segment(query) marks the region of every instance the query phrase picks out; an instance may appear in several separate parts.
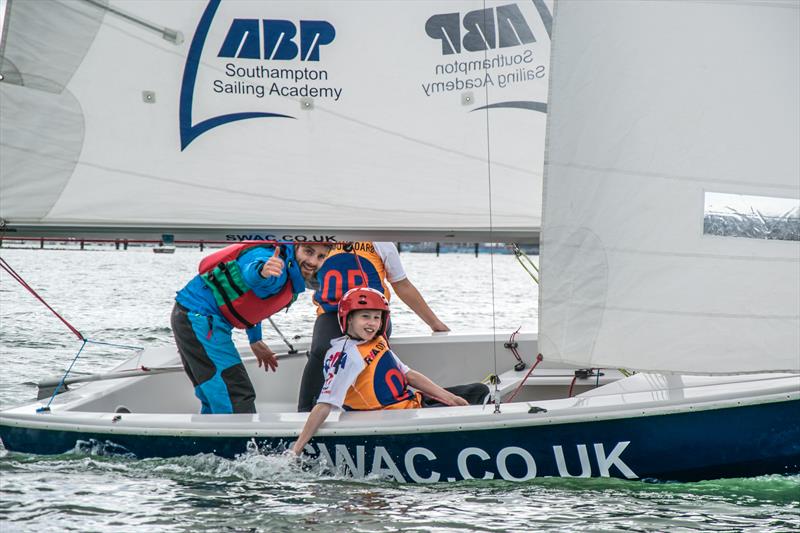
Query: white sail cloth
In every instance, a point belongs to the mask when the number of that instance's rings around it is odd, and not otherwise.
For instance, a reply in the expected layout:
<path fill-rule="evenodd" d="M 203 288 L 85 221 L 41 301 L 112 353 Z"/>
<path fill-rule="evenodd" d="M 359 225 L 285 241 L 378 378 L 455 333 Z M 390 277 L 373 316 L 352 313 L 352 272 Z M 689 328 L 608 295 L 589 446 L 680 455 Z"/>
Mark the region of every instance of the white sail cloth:
<path fill-rule="evenodd" d="M 267 234 L 274 228 L 341 231 L 432 232 L 443 239 L 473 230 L 482 236 L 533 238 L 538 234 L 549 55 L 550 4 L 539 1 L 303 2 L 99 0 L 11 2 L 3 53 L 0 213 L 7 227 L 107 229 L 144 227 L 168 230 L 212 228 L 205 238 L 222 237 L 233 228 Z"/>
<path fill-rule="evenodd" d="M 690 373 L 800 370 L 800 241 L 715 236 L 704 233 L 704 198 L 707 193 L 751 195 L 797 205 L 800 190 L 800 6 L 795 1 L 688 2 L 572 1 L 557 4 L 553 30 L 552 68 L 541 253 L 540 348 L 545 357 L 591 367 L 621 367 Z"/>

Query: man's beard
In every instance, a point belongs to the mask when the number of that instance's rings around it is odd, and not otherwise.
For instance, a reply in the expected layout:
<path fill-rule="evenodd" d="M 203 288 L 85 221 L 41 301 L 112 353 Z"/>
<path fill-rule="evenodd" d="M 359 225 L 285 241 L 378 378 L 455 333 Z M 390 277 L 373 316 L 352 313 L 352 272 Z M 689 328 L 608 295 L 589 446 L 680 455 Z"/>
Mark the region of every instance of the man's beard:
<path fill-rule="evenodd" d="M 309 277 L 303 276 L 305 282 L 306 288 L 316 291 L 320 288 L 320 284 L 315 272 Z"/>

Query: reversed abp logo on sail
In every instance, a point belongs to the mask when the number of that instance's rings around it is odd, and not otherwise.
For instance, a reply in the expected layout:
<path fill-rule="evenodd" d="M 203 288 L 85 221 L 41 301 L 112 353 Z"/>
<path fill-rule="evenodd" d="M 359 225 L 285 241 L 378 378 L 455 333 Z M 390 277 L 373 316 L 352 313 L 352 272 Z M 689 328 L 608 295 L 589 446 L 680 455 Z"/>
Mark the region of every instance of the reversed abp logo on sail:
<path fill-rule="evenodd" d="M 441 41 L 442 55 L 459 54 L 463 51 L 481 51 L 499 48 L 507 48 L 537 42 L 533 32 L 517 4 L 508 4 L 502 6 L 470 11 L 466 13 L 455 12 L 434 14 L 426 21 L 425 28 L 426 34 L 433 39 Z"/>
<path fill-rule="evenodd" d="M 429 16 L 424 25 L 425 34 L 439 45 L 431 44 L 430 49 L 438 52 L 429 78 L 421 80 L 420 87 L 427 98 L 456 92 L 463 94 L 462 103 L 473 106 L 481 96 L 486 98 L 486 104 L 470 110 L 504 107 L 546 112 L 546 80 L 552 19 L 551 9 L 545 0 L 529 0 L 509 3 L 467 11 L 438 12 Z M 542 95 L 532 100 L 531 95 Z"/>

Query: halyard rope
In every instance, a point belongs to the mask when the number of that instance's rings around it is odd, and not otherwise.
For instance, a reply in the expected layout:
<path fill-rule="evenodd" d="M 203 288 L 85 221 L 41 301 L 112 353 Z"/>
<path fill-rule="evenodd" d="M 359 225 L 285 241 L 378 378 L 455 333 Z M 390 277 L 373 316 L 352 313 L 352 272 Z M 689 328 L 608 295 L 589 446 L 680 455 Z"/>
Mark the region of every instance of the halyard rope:
<path fill-rule="evenodd" d="M 485 117 L 486 133 L 487 175 L 488 187 L 489 229 L 490 255 L 491 290 L 492 312 L 492 341 L 494 368 L 494 375 L 497 376 L 497 361 L 496 328 L 494 257 L 493 218 L 492 191 L 491 160 L 491 153 L 489 107 L 489 96 L 488 83 L 484 87 L 486 103 Z M 500 413 L 499 380 L 494 379 L 494 390 L 492 393 L 495 403 L 495 413 Z M 487 16 L 486 1 L 484 0 L 483 5 L 484 20 Z M 484 52 L 485 60 L 488 60 L 489 47 Z"/>

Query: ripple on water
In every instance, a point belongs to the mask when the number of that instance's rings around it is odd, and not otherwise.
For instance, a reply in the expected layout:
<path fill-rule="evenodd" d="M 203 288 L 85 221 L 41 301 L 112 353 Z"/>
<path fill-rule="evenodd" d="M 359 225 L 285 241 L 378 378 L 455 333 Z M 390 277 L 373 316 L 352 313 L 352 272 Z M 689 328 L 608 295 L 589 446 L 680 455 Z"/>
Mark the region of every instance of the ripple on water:
<path fill-rule="evenodd" d="M 655 484 L 609 479 L 538 479 L 520 484 L 502 481 L 470 481 L 433 485 L 403 485 L 375 479 L 357 481 L 325 475 L 313 465 L 298 466 L 279 456 L 250 453 L 232 461 L 210 455 L 140 460 L 105 454 L 109 450 L 91 445 L 68 454 L 47 457 L 10 453 L 0 447 L 0 531 L 151 531 L 156 532 L 217 531 L 622 531 L 800 531 L 800 476 L 772 476 L 693 483 Z M 122 344 L 155 346 L 170 342 L 169 317 L 174 293 L 195 273 L 200 251 L 179 249 L 173 256 L 159 257 L 147 249 L 100 253 L 68 253 L 49 250 L 4 250 L 3 257 L 72 324 L 95 340 Z M 443 321 L 456 331 L 489 330 L 494 323 L 499 330 L 536 332 L 538 289 L 511 256 L 432 255 L 403 253 L 405 271 Z M 3 281 L 0 315 L 0 405 L 7 405 L 36 394 L 34 387 L 21 384 L 63 373 L 81 345 L 68 330 L 21 287 Z M 275 321 L 287 337 L 310 334 L 315 312 L 307 293 Z M 74 367 L 77 372 L 93 372 L 110 367 L 130 356 L 130 352 L 106 347 L 89 346 Z M 393 299 L 393 317 L 398 333 L 426 333 L 428 328 L 400 301 Z M 264 329 L 268 342 L 281 342 L 270 328 Z M 485 290 L 493 270 L 495 275 L 494 291 Z M 54 277 L 52 264 L 61 265 Z"/>
<path fill-rule="evenodd" d="M 0 475 L 10 474 L 23 483 L 10 490 L 3 484 L 3 504 L 0 515 L 10 522 L 35 524 L 67 517 L 78 525 L 80 516 L 92 516 L 96 527 L 103 528 L 111 523 L 96 517 L 112 512 L 116 525 L 160 525 L 165 513 L 184 527 L 206 531 L 235 524 L 235 528 L 279 528 L 297 525 L 319 531 L 356 524 L 364 531 L 390 524 L 399 531 L 436 529 L 472 531 L 496 529 L 499 523 L 508 531 L 605 529 L 658 530 L 741 530 L 778 531 L 798 527 L 800 476 L 771 476 L 690 483 L 668 483 L 654 484 L 612 479 L 542 479 L 520 484 L 502 481 L 471 481 L 434 485 L 404 485 L 378 480 L 353 480 L 327 476 L 280 455 L 245 454 L 232 460 L 206 454 L 168 459 L 135 460 L 118 456 L 87 455 L 77 451 L 59 456 L 43 457 L 5 452 L 0 458 Z"/>

